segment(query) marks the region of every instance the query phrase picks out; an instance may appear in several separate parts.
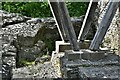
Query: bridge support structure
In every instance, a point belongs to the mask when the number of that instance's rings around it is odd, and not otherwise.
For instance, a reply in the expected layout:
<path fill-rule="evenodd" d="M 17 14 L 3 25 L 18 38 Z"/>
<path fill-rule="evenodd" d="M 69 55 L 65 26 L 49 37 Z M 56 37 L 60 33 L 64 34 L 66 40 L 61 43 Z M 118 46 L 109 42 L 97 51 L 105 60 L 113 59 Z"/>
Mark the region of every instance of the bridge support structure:
<path fill-rule="evenodd" d="M 52 11 L 55 19 L 56 19 L 56 23 L 57 22 L 59 27 L 57 28 L 61 31 L 59 32 L 63 34 L 62 35 L 64 38 L 63 37 L 64 41 L 69 40 L 70 43 L 73 50 L 75 51 L 79 51 L 79 46 L 77 42 L 77 38 L 72 24 L 71 21 L 67 8 L 64 1 L 62 0 L 49 0 L 49 4 Z"/>
<path fill-rule="evenodd" d="M 61 33 L 65 33 L 67 37 L 65 38 L 68 40 L 69 40 L 71 47 L 72 45 L 72 49 L 70 50 L 66 50 L 63 57 L 60 58 L 61 71 L 63 74 L 62 76 L 65 78 L 80 78 L 80 80 L 115 80 L 119 80 L 120 70 L 120 63 L 117 61 L 120 61 L 120 57 L 114 54 L 109 50 L 99 50 L 100 44 L 101 44 L 106 33 L 114 16 L 119 4 L 119 2 L 113 2 L 113 0 L 110 0 L 105 14 L 101 22 L 93 40 L 88 49 L 82 49 L 78 46 L 82 45 L 80 43 L 78 44 L 75 33 L 74 29 L 71 23 L 69 13 L 68 15 L 67 7 L 66 7 L 64 2 L 59 2 L 59 0 L 53 0 L 57 2 L 52 2 L 52 0 L 50 0 L 49 5 L 50 3 L 51 9 L 52 9 L 56 19 L 56 23 L 57 22 L 59 26 L 58 28 L 61 27 Z M 85 40 L 85 38 L 91 26 L 90 25 L 92 24 L 91 20 L 93 17 L 93 15 L 92 15 L 95 11 L 97 4 L 98 3 L 92 3 L 93 0 L 91 0 L 88 10 L 90 10 L 90 12 L 86 13 L 86 16 L 81 29 L 80 34 L 78 38 L 80 40 L 78 40 L 79 42 Z M 57 7 L 59 14 L 55 11 L 55 6 L 54 4 L 58 4 L 56 6 L 60 6 L 58 7 Z M 68 45 L 70 45 L 69 44 L 65 44 Z M 107 66 L 110 65 L 112 66 Z"/>
<path fill-rule="evenodd" d="M 108 29 L 110 25 L 117 10 L 119 6 L 119 2 L 113 2 L 113 0 L 110 0 L 108 7 L 104 16 L 102 19 L 102 20 L 96 33 L 94 38 L 93 39 L 91 44 L 89 48 L 89 49 L 94 50 L 99 50 L 99 46 L 100 46 L 103 40 Z"/>

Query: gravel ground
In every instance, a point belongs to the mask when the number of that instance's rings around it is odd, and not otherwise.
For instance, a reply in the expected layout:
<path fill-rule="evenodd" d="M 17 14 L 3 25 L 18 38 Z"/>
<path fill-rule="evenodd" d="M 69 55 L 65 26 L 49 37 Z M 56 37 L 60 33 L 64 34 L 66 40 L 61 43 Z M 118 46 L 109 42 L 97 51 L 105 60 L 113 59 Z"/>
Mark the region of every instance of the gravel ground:
<path fill-rule="evenodd" d="M 55 79 L 59 78 L 63 78 L 61 77 L 60 66 L 60 60 L 59 62 L 60 59 L 59 58 L 64 55 L 63 53 L 57 54 L 53 51 L 51 61 L 45 62 L 43 64 L 41 63 L 36 64 L 38 65 L 33 65 L 19 68 L 13 69 L 13 78 L 12 76 L 13 79 L 20 78 L 43 78 L 41 79 L 46 78 L 50 78 L 48 79 L 53 78 L 57 78 Z"/>
<path fill-rule="evenodd" d="M 13 69 L 13 79 L 16 78 L 59 78 L 60 77 L 58 73 L 57 72 L 54 67 L 53 67 L 51 62 L 46 62 L 42 64 L 40 62 L 39 64 L 26 67 L 19 68 L 15 69 Z"/>

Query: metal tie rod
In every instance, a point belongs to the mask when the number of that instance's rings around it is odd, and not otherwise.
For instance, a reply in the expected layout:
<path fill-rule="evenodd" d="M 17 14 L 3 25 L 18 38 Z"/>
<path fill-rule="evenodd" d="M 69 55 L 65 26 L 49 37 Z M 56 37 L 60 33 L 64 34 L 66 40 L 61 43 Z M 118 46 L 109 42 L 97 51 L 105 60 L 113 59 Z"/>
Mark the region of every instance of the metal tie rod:
<path fill-rule="evenodd" d="M 71 21 L 67 8 L 65 4 L 64 0 L 48 0 L 50 7 L 53 12 L 55 16 L 53 17 L 60 17 L 58 18 L 56 18 L 56 22 L 58 23 L 59 27 L 60 27 L 59 23 L 60 24 L 63 26 L 61 27 L 65 29 L 64 30 L 69 39 L 71 46 L 74 51 L 79 51 L 79 43 L 78 45 L 77 40 L 75 32 L 72 24 Z M 58 10 L 59 12 L 58 13 L 54 12 L 53 8 L 56 8 L 58 6 L 60 7 L 55 10 L 59 9 Z M 58 4 L 56 6 L 54 5 L 53 7 L 53 4 Z M 60 20 L 60 23 L 59 20 L 57 22 L 57 19 L 61 19 Z M 56 14 L 60 13 L 59 14 L 59 15 Z"/>
<path fill-rule="evenodd" d="M 119 6 L 119 2 L 115 2 L 112 0 L 110 0 L 108 6 L 108 7 L 106 11 L 104 16 L 103 17 L 98 29 L 90 45 L 89 49 L 94 50 L 99 50 L 99 47 L 102 42 L 107 31 L 109 27 L 116 12 L 116 11 Z"/>

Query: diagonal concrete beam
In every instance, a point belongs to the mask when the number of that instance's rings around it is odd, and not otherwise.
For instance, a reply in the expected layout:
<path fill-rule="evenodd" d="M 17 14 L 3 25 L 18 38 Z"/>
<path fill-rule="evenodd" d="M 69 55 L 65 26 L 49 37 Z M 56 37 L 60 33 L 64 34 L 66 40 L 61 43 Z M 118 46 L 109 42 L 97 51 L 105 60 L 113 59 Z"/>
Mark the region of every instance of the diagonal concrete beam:
<path fill-rule="evenodd" d="M 108 6 L 108 7 L 105 13 L 104 17 L 103 17 L 98 29 L 94 37 L 94 38 L 91 43 L 89 49 L 94 50 L 98 50 L 100 45 L 101 44 L 108 29 L 110 25 L 115 14 L 117 9 L 118 9 L 119 5 L 119 2 L 113 2 L 113 0 L 110 0 Z"/>
<path fill-rule="evenodd" d="M 85 40 L 88 33 L 91 27 L 92 22 L 93 24 L 93 19 L 95 11 L 97 7 L 98 2 L 97 4 L 97 2 L 92 2 L 92 0 L 91 0 L 88 7 L 84 20 L 79 34 L 78 39 L 79 43 L 80 41 L 84 41 Z"/>
<path fill-rule="evenodd" d="M 59 31 L 61 37 L 63 41 L 67 42 L 68 40 L 67 32 L 66 31 L 65 32 L 66 28 L 64 24 L 62 18 L 61 20 L 62 16 L 61 18 L 61 12 L 59 2 L 50 2 L 49 6 L 50 4 L 50 8 L 54 17 L 55 21 L 57 25 L 57 27 Z"/>
<path fill-rule="evenodd" d="M 58 22 L 59 27 L 61 27 L 63 31 L 62 34 L 64 32 L 69 40 L 72 48 L 74 51 L 78 51 L 79 49 L 79 43 L 78 45 L 77 40 L 75 32 L 72 24 L 71 21 L 67 8 L 65 4 L 64 0 L 48 0 L 48 1 L 50 5 L 50 7 L 54 14 L 56 19 L 57 24 Z M 58 12 L 58 13 L 55 11 L 56 9 Z M 55 10 L 53 10 L 54 7 Z M 57 6 L 57 10 L 56 8 Z"/>

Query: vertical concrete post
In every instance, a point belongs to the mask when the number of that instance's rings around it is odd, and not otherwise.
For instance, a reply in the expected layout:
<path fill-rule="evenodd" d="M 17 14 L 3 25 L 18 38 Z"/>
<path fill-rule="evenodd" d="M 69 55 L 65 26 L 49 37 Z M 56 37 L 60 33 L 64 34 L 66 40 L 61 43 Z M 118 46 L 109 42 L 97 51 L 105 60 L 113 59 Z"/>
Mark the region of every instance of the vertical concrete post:
<path fill-rule="evenodd" d="M 92 50 L 98 50 L 100 45 L 101 44 L 108 29 L 115 14 L 119 4 L 119 2 L 113 2 L 113 0 L 110 0 L 108 7 L 103 18 L 102 19 L 102 20 L 96 33 L 93 40 L 92 39 L 92 43 L 91 43 L 89 48 Z"/>
<path fill-rule="evenodd" d="M 61 25 L 63 25 L 64 29 L 67 34 L 66 35 L 68 36 L 71 46 L 74 51 L 79 51 L 79 43 L 78 45 L 77 40 L 75 32 L 72 24 L 71 21 L 67 8 L 64 1 L 62 0 L 49 0 L 49 4 L 50 4 L 54 1 L 55 4 L 57 1 L 57 5 L 59 5 L 59 8 L 56 9 L 59 9 L 59 13 L 60 15 L 56 17 L 59 17 L 60 19 Z M 55 8 L 57 7 L 55 6 L 54 6 Z M 56 12 L 53 13 L 56 14 Z M 57 14 L 58 14 L 58 13 L 57 12 Z M 59 21 L 58 20 L 58 22 L 59 22 Z"/>

